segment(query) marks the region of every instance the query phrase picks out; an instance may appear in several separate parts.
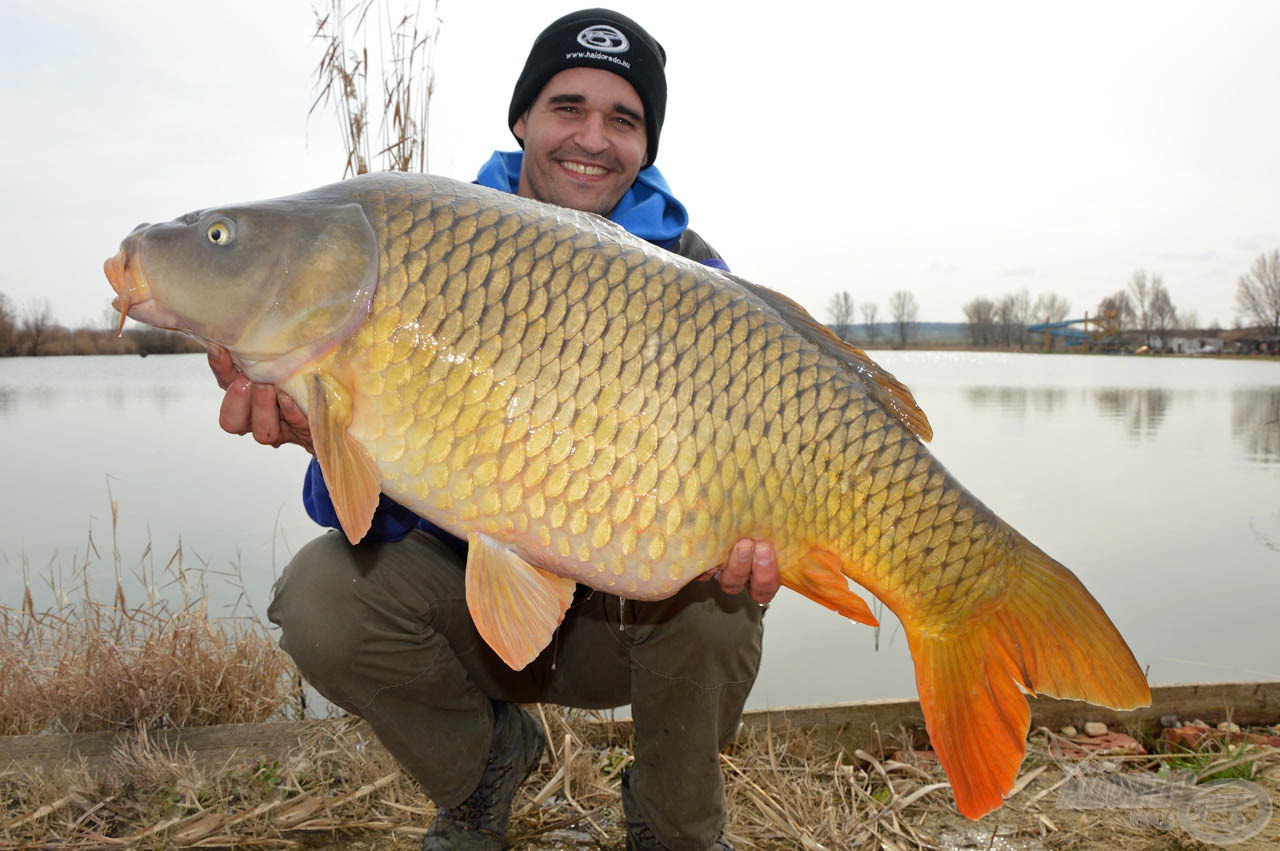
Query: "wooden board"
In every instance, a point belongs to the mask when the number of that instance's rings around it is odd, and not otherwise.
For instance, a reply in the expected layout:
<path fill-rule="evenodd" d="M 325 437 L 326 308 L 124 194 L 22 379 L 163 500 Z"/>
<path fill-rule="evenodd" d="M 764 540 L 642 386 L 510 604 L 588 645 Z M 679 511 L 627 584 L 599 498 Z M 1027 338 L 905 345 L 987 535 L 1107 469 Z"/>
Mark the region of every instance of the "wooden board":
<path fill-rule="evenodd" d="M 204 767 L 243 765 L 259 760 L 279 760 L 309 741 L 350 732 L 364 723 L 351 718 L 158 730 L 139 733 L 102 732 L 79 734 L 0 737 L 0 774 L 66 767 L 82 760 L 90 771 L 110 765 L 113 754 L 144 738 L 161 750 L 179 757 L 192 756 Z M 1032 727 L 1055 728 L 1095 720 L 1134 734 L 1156 735 L 1162 716 L 1176 715 L 1185 721 L 1201 719 L 1212 724 L 1229 719 L 1243 726 L 1280 722 L 1280 682 L 1197 684 L 1152 687 L 1153 706 L 1122 713 L 1072 701 L 1032 698 Z M 841 704 L 756 710 L 744 713 L 743 726 L 753 730 L 790 728 L 822 731 L 851 752 L 855 747 L 870 750 L 903 746 L 903 733 L 920 743 L 924 720 L 917 700 L 879 700 Z M 601 725 L 601 736 L 630 736 L 630 722 L 624 719 Z"/>
<path fill-rule="evenodd" d="M 1121 712 L 1074 701 L 1042 697 L 1030 698 L 1032 731 L 1043 726 L 1055 731 L 1070 724 L 1081 729 L 1085 721 L 1097 721 L 1133 735 L 1157 736 L 1162 716 L 1175 715 L 1186 722 L 1198 719 L 1214 724 L 1228 719 L 1240 725 L 1269 725 L 1280 721 L 1280 682 L 1169 685 L 1152 687 L 1152 703 L 1149 707 Z M 924 719 L 918 700 L 870 701 L 842 704 L 749 711 L 743 717 L 744 726 L 755 729 L 788 727 L 825 730 L 847 748 L 871 749 L 882 742 L 900 747 L 903 731 L 913 738 L 917 746 L 923 746 Z"/>

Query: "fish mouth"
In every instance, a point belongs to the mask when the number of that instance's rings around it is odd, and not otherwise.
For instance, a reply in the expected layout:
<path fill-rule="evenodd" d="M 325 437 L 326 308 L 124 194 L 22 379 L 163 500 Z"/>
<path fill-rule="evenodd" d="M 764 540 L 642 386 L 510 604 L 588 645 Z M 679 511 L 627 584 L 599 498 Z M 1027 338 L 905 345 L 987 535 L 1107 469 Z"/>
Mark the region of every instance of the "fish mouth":
<path fill-rule="evenodd" d="M 110 284 L 117 295 L 111 306 L 121 314 L 116 330 L 117 337 L 121 336 L 125 322 L 133 308 L 152 300 L 150 290 L 138 264 L 133 262 L 133 257 L 127 248 L 122 247 L 119 252 L 104 262 L 104 272 Z"/>
<path fill-rule="evenodd" d="M 111 306 L 121 314 L 116 331 L 117 337 L 122 336 L 125 320 L 131 316 L 136 320 L 155 327 L 171 330 L 183 330 L 176 315 L 160 306 L 153 296 L 140 262 L 130 250 L 127 240 L 118 253 L 104 261 L 104 272 L 116 295 Z"/>

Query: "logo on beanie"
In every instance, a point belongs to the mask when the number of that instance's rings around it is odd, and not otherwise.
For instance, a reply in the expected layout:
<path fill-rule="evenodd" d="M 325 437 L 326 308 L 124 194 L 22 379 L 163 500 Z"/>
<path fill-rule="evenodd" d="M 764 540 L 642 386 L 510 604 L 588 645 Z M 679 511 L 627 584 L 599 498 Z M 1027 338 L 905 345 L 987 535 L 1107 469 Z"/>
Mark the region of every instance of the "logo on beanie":
<path fill-rule="evenodd" d="M 577 37 L 577 41 L 585 47 L 609 53 L 622 53 L 628 51 L 629 43 L 624 34 L 613 26 L 601 24 L 591 26 L 581 31 Z"/>

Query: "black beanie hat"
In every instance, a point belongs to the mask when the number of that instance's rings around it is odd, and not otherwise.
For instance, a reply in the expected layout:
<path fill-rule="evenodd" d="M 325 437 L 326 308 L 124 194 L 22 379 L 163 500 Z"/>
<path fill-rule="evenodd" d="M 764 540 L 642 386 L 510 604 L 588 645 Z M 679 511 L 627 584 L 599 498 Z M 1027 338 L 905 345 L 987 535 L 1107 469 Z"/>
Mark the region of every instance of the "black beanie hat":
<path fill-rule="evenodd" d="M 577 67 L 599 68 L 621 76 L 635 89 L 644 107 L 647 142 L 647 166 L 655 161 L 666 104 L 665 51 L 643 28 L 627 17 L 611 10 L 596 8 L 571 13 L 553 22 L 536 38 L 523 70 L 515 86 L 509 110 L 508 123 L 513 132 L 516 122 L 530 107 L 548 81 L 560 71 Z"/>

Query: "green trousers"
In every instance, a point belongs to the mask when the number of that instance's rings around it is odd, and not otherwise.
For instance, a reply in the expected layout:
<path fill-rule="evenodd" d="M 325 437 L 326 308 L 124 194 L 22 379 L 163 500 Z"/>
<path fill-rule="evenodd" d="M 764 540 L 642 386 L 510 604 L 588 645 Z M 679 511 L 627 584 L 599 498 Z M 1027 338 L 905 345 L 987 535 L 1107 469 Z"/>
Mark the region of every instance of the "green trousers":
<path fill-rule="evenodd" d="M 630 704 L 637 739 L 631 784 L 641 815 L 671 851 L 701 851 L 714 843 L 725 824 L 724 792 L 718 753 L 734 736 L 760 661 L 764 610 L 744 593 L 730 597 L 714 582 L 692 582 L 671 599 L 655 602 L 629 601 L 582 586 L 547 650 L 521 672 L 510 671 L 476 632 L 465 601 L 464 560 L 436 538 L 418 531 L 398 542 L 350 545 L 342 534 L 333 531 L 307 544 L 292 560 L 277 583 L 268 615 L 282 630 L 281 644 L 317 691 L 338 706 L 365 719 L 386 747 L 441 808 L 459 805 L 476 786 L 486 763 L 493 723 L 491 699 L 523 703 L 544 702 L 593 710 Z"/>

